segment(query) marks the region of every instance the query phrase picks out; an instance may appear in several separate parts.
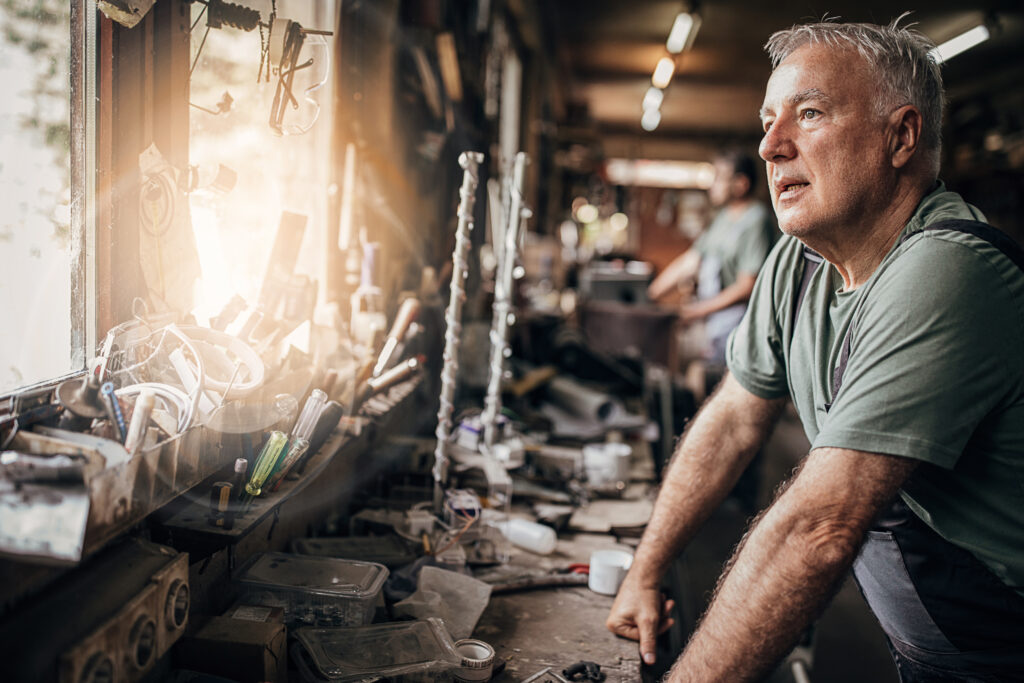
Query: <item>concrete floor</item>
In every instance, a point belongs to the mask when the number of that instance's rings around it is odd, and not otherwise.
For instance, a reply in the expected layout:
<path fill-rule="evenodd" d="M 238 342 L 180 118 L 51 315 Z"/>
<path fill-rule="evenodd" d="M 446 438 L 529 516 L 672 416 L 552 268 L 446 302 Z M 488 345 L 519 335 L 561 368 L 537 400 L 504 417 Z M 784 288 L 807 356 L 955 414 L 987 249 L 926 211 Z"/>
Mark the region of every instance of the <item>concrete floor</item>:
<path fill-rule="evenodd" d="M 896 683 L 898 679 L 881 630 L 865 603 L 852 579 L 849 578 L 816 624 L 809 678 L 816 683 Z M 677 568 L 677 585 L 686 587 L 687 595 L 681 596 L 681 633 L 677 638 L 685 638 L 705 606 L 725 561 L 742 534 L 747 520 L 737 507 L 727 501 L 688 548 Z M 788 409 L 764 451 L 763 472 L 759 495 L 762 506 L 768 503 L 776 486 L 787 478 L 809 446 L 795 413 Z M 769 681 L 790 683 L 794 679 L 786 666 L 771 677 Z"/>

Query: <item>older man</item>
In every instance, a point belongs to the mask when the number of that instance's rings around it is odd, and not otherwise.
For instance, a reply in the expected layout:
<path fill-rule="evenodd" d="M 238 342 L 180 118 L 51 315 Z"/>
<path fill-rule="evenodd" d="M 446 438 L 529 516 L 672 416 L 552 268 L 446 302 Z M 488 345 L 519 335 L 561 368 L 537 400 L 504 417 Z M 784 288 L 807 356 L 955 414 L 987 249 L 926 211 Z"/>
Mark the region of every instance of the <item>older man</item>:
<path fill-rule="evenodd" d="M 612 632 L 639 640 L 644 661 L 654 661 L 654 638 L 670 621 L 658 588 L 663 572 L 735 481 L 747 461 L 769 434 L 788 394 L 792 399 L 813 447 L 797 474 L 756 523 L 729 564 L 707 614 L 671 673 L 671 681 L 750 680 L 763 675 L 792 647 L 801 631 L 817 616 L 852 565 L 861 589 L 886 632 L 903 681 L 1019 680 L 1024 674 L 1024 304 L 1024 260 L 981 220 L 981 214 L 937 181 L 943 85 L 925 37 L 894 25 L 825 23 L 801 26 L 774 34 L 767 45 L 774 66 L 761 112 L 765 133 L 760 147 L 783 237 L 758 278 L 746 317 L 730 339 L 728 376 L 686 434 L 668 472 L 652 518 L 607 622 Z"/>

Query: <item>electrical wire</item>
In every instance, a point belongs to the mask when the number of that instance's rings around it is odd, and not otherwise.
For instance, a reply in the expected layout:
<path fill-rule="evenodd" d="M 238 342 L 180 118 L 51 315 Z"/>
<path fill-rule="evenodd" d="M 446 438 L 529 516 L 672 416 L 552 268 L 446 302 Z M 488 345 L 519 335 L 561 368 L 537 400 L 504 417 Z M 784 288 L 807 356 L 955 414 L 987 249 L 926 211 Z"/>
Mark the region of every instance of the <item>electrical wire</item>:
<path fill-rule="evenodd" d="M 138 394 L 147 389 L 151 391 L 164 402 L 165 407 L 169 405 L 174 407 L 178 424 L 178 433 L 183 433 L 188 426 L 186 419 L 191 401 L 190 396 L 183 391 L 171 385 L 154 382 L 144 382 L 123 387 L 115 391 L 117 396 L 130 396 Z"/>
<path fill-rule="evenodd" d="M 205 32 L 198 49 L 194 60 L 192 64 L 189 72 L 189 76 L 191 76 L 198 62 L 198 60 L 202 52 L 207 38 L 210 30 L 210 26 L 208 24 Z"/>
<path fill-rule="evenodd" d="M 435 557 L 441 555 L 458 542 L 462 537 L 477 520 L 479 518 L 471 515 L 460 530 L 449 542 L 439 549 L 435 550 L 433 554 Z"/>
<path fill-rule="evenodd" d="M 205 367 L 201 356 L 196 349 L 191 339 L 180 330 L 175 324 L 171 323 L 166 327 L 170 332 L 179 338 L 195 359 L 197 367 L 197 371 L 195 377 L 195 385 L 187 419 L 185 423 L 185 429 L 191 426 L 199 409 L 199 403 L 203 393 L 205 377 Z"/>

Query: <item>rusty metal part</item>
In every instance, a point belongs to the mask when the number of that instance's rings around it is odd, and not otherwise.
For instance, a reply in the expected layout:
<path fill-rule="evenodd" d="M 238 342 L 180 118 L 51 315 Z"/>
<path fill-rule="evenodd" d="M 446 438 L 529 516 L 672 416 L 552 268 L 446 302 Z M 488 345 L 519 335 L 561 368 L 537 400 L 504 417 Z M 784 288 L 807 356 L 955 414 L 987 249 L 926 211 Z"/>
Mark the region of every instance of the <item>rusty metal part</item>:
<path fill-rule="evenodd" d="M 105 407 L 100 397 L 100 381 L 91 373 L 80 379 L 73 379 L 65 381 L 58 386 L 56 392 L 57 401 L 67 410 L 80 417 L 92 419 L 99 419 L 106 416 Z"/>

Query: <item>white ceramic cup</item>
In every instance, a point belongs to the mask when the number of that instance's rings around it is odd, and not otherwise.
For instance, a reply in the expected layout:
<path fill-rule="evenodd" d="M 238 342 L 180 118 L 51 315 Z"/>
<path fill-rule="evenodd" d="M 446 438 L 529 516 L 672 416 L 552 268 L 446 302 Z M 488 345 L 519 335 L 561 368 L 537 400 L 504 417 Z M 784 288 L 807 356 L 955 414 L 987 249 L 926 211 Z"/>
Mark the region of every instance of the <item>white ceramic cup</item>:
<path fill-rule="evenodd" d="M 631 565 L 633 558 L 631 553 L 621 550 L 599 550 L 593 552 L 590 557 L 588 587 L 594 592 L 605 595 L 615 595 Z"/>

